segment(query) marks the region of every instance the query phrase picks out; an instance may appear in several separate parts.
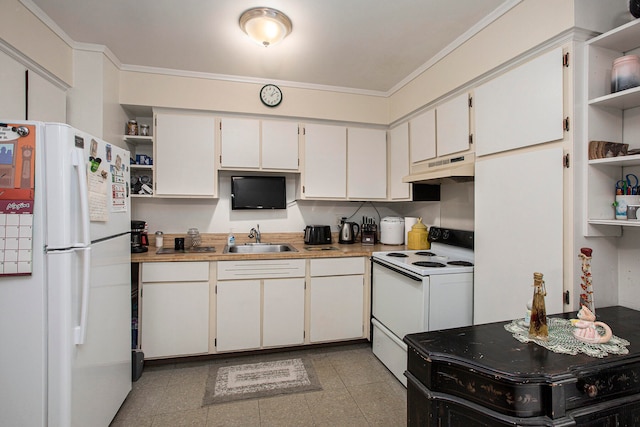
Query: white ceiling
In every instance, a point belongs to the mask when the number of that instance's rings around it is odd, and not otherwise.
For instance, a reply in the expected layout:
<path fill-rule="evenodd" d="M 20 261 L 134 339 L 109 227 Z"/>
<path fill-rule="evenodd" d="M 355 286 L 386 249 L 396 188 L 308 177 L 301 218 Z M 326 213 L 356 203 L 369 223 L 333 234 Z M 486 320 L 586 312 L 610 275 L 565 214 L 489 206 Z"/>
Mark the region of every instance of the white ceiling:
<path fill-rule="evenodd" d="M 498 17 L 521 0 L 183 0 L 20 0 L 47 21 L 52 21 L 74 45 L 95 44 L 106 46 L 117 58 L 125 69 L 148 67 L 209 75 L 213 77 L 244 81 L 268 81 L 306 87 L 330 87 L 362 93 L 389 94 L 396 90 L 435 60 Z M 280 44 L 266 48 L 251 42 L 238 26 L 239 15 L 246 9 L 260 6 L 274 7 L 288 15 L 293 23 L 293 32 Z"/>

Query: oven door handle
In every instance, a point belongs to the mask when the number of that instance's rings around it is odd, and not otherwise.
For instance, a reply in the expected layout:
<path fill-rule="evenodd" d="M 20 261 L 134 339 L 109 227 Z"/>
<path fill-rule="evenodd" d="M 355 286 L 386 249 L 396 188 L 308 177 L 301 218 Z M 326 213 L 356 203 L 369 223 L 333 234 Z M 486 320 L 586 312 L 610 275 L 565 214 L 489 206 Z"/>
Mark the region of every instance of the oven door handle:
<path fill-rule="evenodd" d="M 375 263 L 383 267 L 393 271 L 406 277 L 418 282 L 422 282 L 422 277 L 418 277 L 407 272 L 391 266 L 382 262 L 377 260 L 378 259 L 371 258 L 372 263 Z"/>

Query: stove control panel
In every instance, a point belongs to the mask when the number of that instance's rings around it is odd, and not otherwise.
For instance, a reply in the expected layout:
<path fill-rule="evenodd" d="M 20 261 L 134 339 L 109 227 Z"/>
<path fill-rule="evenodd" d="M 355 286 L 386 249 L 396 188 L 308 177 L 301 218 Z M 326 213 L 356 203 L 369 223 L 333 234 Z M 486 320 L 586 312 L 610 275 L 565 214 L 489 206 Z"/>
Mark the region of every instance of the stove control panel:
<path fill-rule="evenodd" d="M 428 238 L 429 242 L 438 242 L 460 247 L 471 249 L 474 247 L 474 232 L 470 231 L 450 229 L 438 227 L 430 227 Z"/>

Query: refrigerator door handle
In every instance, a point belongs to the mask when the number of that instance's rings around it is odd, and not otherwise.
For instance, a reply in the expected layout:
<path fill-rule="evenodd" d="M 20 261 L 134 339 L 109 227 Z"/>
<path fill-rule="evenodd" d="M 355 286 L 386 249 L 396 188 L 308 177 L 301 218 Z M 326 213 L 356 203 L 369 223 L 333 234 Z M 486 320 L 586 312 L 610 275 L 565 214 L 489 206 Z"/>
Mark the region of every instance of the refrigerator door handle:
<path fill-rule="evenodd" d="M 74 342 L 76 345 L 80 345 L 84 344 L 86 337 L 86 333 L 90 287 L 90 264 L 91 258 L 90 247 L 78 249 L 77 250 L 82 252 L 82 259 L 83 257 L 82 266 L 82 282 L 81 287 L 82 291 L 80 313 L 80 324 L 74 328 Z"/>
<path fill-rule="evenodd" d="M 86 165 L 83 160 L 83 150 L 74 149 L 71 153 L 72 157 L 72 164 L 76 171 L 78 180 L 78 188 L 81 211 L 81 241 L 74 244 L 73 247 L 85 247 L 90 245 L 90 219 L 89 208 L 88 191 Z"/>

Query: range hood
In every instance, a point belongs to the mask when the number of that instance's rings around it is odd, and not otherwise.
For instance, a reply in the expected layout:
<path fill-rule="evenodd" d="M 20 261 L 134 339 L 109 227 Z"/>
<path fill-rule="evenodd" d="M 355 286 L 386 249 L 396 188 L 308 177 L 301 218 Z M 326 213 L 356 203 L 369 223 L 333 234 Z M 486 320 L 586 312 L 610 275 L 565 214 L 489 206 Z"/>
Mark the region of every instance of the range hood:
<path fill-rule="evenodd" d="M 403 178 L 403 182 L 408 183 L 426 183 L 435 184 L 451 182 L 466 182 L 474 180 L 475 162 L 475 153 L 468 153 L 463 155 L 456 155 L 433 159 L 425 162 L 424 164 L 412 166 L 411 174 Z"/>

